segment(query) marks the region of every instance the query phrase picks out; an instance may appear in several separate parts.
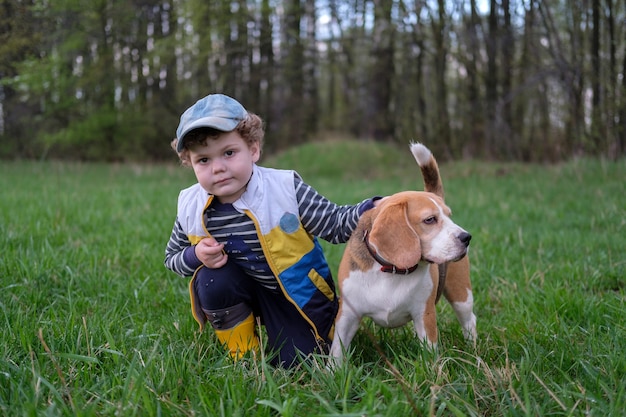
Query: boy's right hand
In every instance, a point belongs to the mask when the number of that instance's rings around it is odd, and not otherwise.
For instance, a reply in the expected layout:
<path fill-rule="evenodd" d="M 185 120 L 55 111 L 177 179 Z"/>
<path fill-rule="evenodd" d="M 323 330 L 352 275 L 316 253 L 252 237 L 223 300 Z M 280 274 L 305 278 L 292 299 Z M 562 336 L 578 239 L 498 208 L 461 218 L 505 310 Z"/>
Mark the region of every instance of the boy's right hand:
<path fill-rule="evenodd" d="M 195 253 L 197 257 L 206 267 L 216 269 L 214 268 L 219 268 L 225 265 L 228 259 L 228 257 L 223 250 L 224 246 L 211 237 L 200 240 L 195 247 Z"/>

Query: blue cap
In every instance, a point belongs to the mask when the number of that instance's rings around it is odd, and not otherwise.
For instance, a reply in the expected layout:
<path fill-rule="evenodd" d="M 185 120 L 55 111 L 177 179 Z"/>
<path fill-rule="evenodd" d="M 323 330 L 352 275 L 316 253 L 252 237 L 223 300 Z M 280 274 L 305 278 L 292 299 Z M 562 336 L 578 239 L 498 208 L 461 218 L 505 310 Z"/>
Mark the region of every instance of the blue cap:
<path fill-rule="evenodd" d="M 239 102 L 228 96 L 221 94 L 211 94 L 199 100 L 185 111 L 181 116 L 179 125 L 176 131 L 178 141 L 176 150 L 180 153 L 183 149 L 185 135 L 194 129 L 205 127 L 213 128 L 221 131 L 228 132 L 234 130 L 239 123 L 247 117 L 247 111 Z"/>

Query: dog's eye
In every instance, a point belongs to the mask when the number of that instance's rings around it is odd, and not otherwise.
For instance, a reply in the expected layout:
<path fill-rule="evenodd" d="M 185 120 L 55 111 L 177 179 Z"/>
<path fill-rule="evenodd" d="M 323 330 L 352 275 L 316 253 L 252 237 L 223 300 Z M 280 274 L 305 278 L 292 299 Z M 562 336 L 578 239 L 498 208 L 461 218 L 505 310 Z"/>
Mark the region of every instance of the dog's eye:
<path fill-rule="evenodd" d="M 431 216 L 427 218 L 423 220 L 423 222 L 428 225 L 429 225 L 433 224 L 437 222 L 437 217 L 435 216 Z"/>

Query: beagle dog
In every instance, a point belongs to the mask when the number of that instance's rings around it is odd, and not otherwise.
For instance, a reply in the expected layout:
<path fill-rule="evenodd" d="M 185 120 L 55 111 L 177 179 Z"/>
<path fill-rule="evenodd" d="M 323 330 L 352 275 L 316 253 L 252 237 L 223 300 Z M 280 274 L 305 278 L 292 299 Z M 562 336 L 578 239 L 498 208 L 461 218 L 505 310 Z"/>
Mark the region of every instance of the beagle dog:
<path fill-rule="evenodd" d="M 426 191 L 404 191 L 384 198 L 377 207 L 364 213 L 346 246 L 338 271 L 338 280 L 341 297 L 330 354 L 336 364 L 341 363 L 344 355 L 358 329 L 362 318 L 369 317 L 378 325 L 390 328 L 402 326 L 412 320 L 417 337 L 432 347 L 436 346 L 438 336 L 435 305 L 442 293 L 453 308 L 467 340 L 476 341 L 476 318 L 473 312 L 473 299 L 470 280 L 470 264 L 467 254 L 471 237 L 469 233 L 451 220 L 451 211 L 444 202 L 444 193 L 437 162 L 428 148 L 420 143 L 412 143 L 409 148 L 421 169 Z"/>

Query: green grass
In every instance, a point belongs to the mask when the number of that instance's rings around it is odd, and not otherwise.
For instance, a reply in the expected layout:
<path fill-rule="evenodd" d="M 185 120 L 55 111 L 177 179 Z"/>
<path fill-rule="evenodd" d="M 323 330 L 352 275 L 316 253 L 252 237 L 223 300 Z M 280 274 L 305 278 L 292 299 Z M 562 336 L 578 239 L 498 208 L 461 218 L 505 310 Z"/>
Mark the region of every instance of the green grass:
<path fill-rule="evenodd" d="M 403 416 L 410 415 L 473 416 L 624 415 L 626 399 L 626 163 L 583 159 L 555 166 L 461 162 L 440 164 L 448 201 L 456 221 L 472 233 L 472 273 L 479 338 L 475 348 L 466 344 L 450 307 L 443 302 L 438 306 L 440 339 L 438 352 L 424 351 L 408 329 L 382 330 L 365 323 L 354 341 L 350 361 L 333 374 L 324 369 L 322 359 L 292 371 L 274 370 L 259 359 L 232 364 L 209 332 L 199 335 L 188 306 L 187 282 L 162 267 L 163 251 L 172 227 L 178 190 L 194 182 L 192 172 L 182 167 L 19 162 L 2 162 L 0 169 L 0 416 L 44 415 L 319 416 Z M 319 191 L 338 203 L 353 203 L 373 195 L 385 195 L 404 189 L 421 189 L 421 177 L 408 152 L 373 144 L 334 142 L 307 146 L 265 160 L 264 165 L 295 168 Z M 325 245 L 331 265 L 336 270 L 344 246 Z"/>

